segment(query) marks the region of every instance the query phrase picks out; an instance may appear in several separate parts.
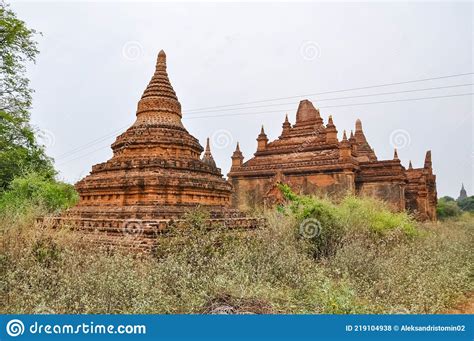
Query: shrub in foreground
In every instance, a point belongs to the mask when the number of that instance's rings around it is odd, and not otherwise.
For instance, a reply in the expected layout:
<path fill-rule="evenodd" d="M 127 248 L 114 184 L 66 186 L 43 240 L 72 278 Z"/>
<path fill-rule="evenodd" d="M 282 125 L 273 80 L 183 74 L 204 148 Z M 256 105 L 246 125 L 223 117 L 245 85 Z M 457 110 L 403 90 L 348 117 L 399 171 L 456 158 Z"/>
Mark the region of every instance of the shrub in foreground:
<path fill-rule="evenodd" d="M 288 205 L 280 210 L 295 217 L 301 236 L 310 240 L 313 246 L 315 257 L 330 257 L 342 246 L 346 239 L 355 238 L 355 236 L 367 236 L 376 240 L 381 238 L 387 240 L 393 239 L 394 234 L 402 238 L 412 238 L 418 233 L 413 219 L 404 212 L 392 212 L 387 205 L 380 201 L 370 198 L 361 198 L 347 195 L 340 203 L 335 203 L 326 198 L 320 198 L 312 196 L 295 195 L 287 185 L 281 185 L 280 188 L 284 196 L 289 201 Z"/>
<path fill-rule="evenodd" d="M 0 194 L 0 214 L 5 215 L 20 215 L 31 209 L 38 210 L 44 210 L 45 212 L 56 213 L 65 209 L 73 205 L 77 202 L 78 196 L 73 186 L 65 183 L 53 180 L 47 176 L 36 173 L 30 173 L 21 177 L 15 178 L 11 183 L 7 191 Z"/>

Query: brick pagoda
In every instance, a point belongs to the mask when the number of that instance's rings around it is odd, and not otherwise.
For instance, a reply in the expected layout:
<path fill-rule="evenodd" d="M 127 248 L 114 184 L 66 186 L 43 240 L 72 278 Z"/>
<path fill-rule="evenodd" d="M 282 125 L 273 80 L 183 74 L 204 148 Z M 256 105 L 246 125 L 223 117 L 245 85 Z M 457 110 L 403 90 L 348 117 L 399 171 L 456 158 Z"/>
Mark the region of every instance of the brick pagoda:
<path fill-rule="evenodd" d="M 198 140 L 187 131 L 182 122 L 181 105 L 169 80 L 166 67 L 166 56 L 164 51 L 159 51 L 155 72 L 138 103 L 135 123 L 116 139 L 112 145 L 113 157 L 106 162 L 93 166 L 91 173 L 75 185 L 80 197 L 78 205 L 69 212 L 70 216 L 78 217 L 83 220 L 92 219 L 177 219 L 188 209 L 200 205 L 208 209 L 215 216 L 221 216 L 230 203 L 231 186 L 224 178 L 214 162 L 208 142 L 204 156 L 200 157 L 203 149 Z"/>
<path fill-rule="evenodd" d="M 247 208 L 263 204 L 270 205 L 283 199 L 277 185 L 285 182 L 294 190 L 303 194 L 321 193 L 333 196 L 351 194 L 372 196 L 386 201 L 396 210 L 410 210 L 421 220 L 436 220 L 436 178 L 432 171 L 431 152 L 427 152 L 424 168 L 415 169 L 411 166 L 406 170 L 401 164 L 395 149 L 393 160 L 378 160 L 376 154 L 369 144 L 363 131 L 361 120 L 356 120 L 355 130 L 348 139 L 344 130 L 342 141 L 338 140 L 336 127 L 330 115 L 326 126 L 319 112 L 309 100 L 302 100 L 299 105 L 296 116 L 296 123 L 291 126 L 287 115 L 282 127 L 282 133 L 276 141 L 269 142 L 263 127 L 257 138 L 257 150 L 253 158 L 245 162 L 238 144 L 232 158 L 232 166 L 228 176 L 233 186 L 232 205 L 237 208 Z"/>

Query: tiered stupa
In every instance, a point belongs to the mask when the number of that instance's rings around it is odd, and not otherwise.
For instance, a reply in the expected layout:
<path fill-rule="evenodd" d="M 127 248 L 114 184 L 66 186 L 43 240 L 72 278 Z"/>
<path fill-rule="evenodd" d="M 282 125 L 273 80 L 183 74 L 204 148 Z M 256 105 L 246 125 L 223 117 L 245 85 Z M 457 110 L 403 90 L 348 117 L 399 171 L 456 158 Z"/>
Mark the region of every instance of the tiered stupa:
<path fill-rule="evenodd" d="M 116 139 L 112 145 L 113 157 L 106 162 L 93 166 L 91 173 L 75 185 L 80 196 L 79 204 L 71 210 L 70 215 L 90 219 L 177 219 L 187 210 L 198 205 L 205 207 L 215 216 L 219 216 L 230 203 L 231 185 L 222 177 L 221 170 L 217 168 L 211 153 L 209 141 L 204 156 L 200 158 L 203 149 L 198 140 L 187 132 L 182 122 L 181 106 L 168 78 L 166 67 L 166 56 L 164 51 L 159 51 L 155 72 L 138 103 L 135 123 Z"/>
<path fill-rule="evenodd" d="M 233 207 L 240 208 L 254 207 L 263 203 L 271 205 L 282 200 L 278 186 L 279 182 L 287 184 L 295 191 L 304 194 L 326 194 L 340 196 L 351 194 L 372 196 L 384 200 L 397 210 L 411 210 L 421 219 L 436 219 L 436 178 L 432 171 L 431 152 L 427 153 L 424 168 L 406 170 L 401 164 L 396 150 L 392 160 L 378 160 L 376 154 L 369 144 L 363 131 L 361 120 L 356 120 L 355 133 L 351 133 L 348 139 L 345 130 L 341 141 L 338 140 L 338 132 L 331 115 L 325 125 L 318 109 L 308 100 L 304 100 L 299 103 L 296 115 L 296 123 L 292 126 L 286 115 L 280 137 L 270 143 L 262 127 L 257 139 L 257 150 L 254 157 L 245 162 L 238 146 L 232 157 L 232 167 L 228 175 L 234 189 L 232 200 Z"/>

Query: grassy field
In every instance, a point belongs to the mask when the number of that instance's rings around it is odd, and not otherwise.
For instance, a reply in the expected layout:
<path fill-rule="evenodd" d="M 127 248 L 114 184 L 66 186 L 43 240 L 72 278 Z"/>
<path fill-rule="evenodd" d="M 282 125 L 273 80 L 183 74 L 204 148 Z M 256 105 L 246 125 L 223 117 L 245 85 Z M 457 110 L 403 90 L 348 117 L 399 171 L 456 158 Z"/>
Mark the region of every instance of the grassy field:
<path fill-rule="evenodd" d="M 230 233 L 220 229 L 205 231 L 193 219 L 193 229 L 172 231 L 173 237 L 160 239 L 158 253 L 146 256 L 108 251 L 92 245 L 81 235 L 65 229 L 52 229 L 43 223 L 35 223 L 34 217 L 41 212 L 41 207 L 35 206 L 16 215 L 4 214 L 0 222 L 2 234 L 0 255 L 1 285 L 0 313 L 131 313 L 289 313 L 293 314 L 322 313 L 437 313 L 449 310 L 473 290 L 473 265 L 474 217 L 466 214 L 458 218 L 435 223 L 415 223 L 407 214 L 392 214 L 378 201 L 349 197 L 336 204 L 326 199 L 294 196 L 290 198 L 288 205 L 265 213 L 268 224 L 254 231 Z"/>

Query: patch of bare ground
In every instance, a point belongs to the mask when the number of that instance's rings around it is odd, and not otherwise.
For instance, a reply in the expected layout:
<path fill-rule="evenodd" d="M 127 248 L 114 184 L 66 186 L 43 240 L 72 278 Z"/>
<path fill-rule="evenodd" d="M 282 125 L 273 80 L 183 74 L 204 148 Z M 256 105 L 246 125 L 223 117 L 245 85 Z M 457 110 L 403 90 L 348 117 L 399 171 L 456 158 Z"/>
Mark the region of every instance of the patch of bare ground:
<path fill-rule="evenodd" d="M 465 299 L 459 303 L 456 307 L 445 312 L 448 314 L 474 314 L 474 292 L 472 292 L 467 295 Z"/>

